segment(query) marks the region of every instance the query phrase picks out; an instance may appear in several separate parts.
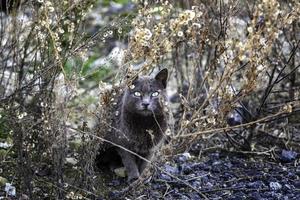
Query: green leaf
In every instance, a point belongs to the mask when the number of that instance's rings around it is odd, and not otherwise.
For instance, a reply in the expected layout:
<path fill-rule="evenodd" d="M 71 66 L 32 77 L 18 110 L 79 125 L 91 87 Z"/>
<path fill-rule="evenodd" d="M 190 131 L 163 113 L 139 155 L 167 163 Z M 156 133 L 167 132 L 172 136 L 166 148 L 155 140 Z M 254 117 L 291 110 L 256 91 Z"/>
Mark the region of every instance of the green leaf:
<path fill-rule="evenodd" d="M 113 2 L 124 5 L 129 3 L 131 1 L 127 0 L 113 0 Z M 112 0 L 103 0 L 103 5 L 105 6 L 109 6 L 111 1 Z"/>

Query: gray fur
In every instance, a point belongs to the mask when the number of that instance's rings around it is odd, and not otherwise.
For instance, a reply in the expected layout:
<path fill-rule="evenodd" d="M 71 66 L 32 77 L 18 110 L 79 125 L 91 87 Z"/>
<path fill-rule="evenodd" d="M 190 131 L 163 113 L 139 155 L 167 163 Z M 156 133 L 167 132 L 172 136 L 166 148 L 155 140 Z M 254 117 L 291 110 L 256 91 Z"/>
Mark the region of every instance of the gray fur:
<path fill-rule="evenodd" d="M 115 128 L 104 137 L 106 139 L 131 151 L 149 160 L 151 160 L 154 150 L 162 140 L 167 127 L 167 114 L 165 111 L 166 91 L 165 91 L 168 73 L 167 69 L 163 69 L 153 78 L 146 76 L 136 78 L 132 83 L 132 85 L 127 86 L 119 96 L 115 114 L 112 124 Z M 148 164 L 138 157 L 123 149 L 118 147 L 113 146 L 109 148 L 115 148 L 121 158 L 128 175 L 128 180 L 130 181 L 138 178 Z"/>

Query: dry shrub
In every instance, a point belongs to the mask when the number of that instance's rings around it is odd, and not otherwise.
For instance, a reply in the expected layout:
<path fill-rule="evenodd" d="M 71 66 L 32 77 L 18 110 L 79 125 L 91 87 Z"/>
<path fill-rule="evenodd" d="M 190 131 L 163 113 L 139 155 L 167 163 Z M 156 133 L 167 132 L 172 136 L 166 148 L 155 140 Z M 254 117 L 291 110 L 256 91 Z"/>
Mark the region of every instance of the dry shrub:
<path fill-rule="evenodd" d="M 0 98 L 1 132 L 12 145 L 5 153 L 6 155 L 1 162 L 1 166 L 6 176 L 16 188 L 17 193 L 26 195 L 31 199 L 48 197 L 63 199 L 65 195 L 64 188 L 65 180 L 65 161 L 67 153 L 67 129 L 66 124 L 68 116 L 68 103 L 74 94 L 69 87 L 71 80 L 59 78 L 60 73 L 65 74 L 64 65 L 70 56 L 74 54 L 80 40 L 84 39 L 83 35 L 78 31 L 83 17 L 93 1 L 87 1 L 84 5 L 79 1 L 26 1 L 19 9 L 8 15 L 0 12 L 0 38 L 1 50 L 0 63 L 1 67 L 0 78 Z M 65 81 L 66 87 L 62 81 Z"/>
<path fill-rule="evenodd" d="M 231 132 L 233 128 L 227 126 L 228 115 L 231 115 L 235 108 L 241 107 L 245 117 L 242 121 L 250 124 L 241 126 L 247 133 L 239 133 L 227 136 L 234 142 L 236 146 L 245 150 L 251 150 L 251 140 L 254 132 L 262 131 L 268 133 L 274 131 L 274 127 L 270 120 L 276 120 L 280 117 L 284 117 L 282 121 L 288 122 L 290 118 L 286 117 L 299 113 L 299 94 L 297 90 L 299 83 L 295 78 L 299 76 L 299 33 L 299 23 L 296 19 L 299 14 L 299 3 L 295 2 L 268 1 L 252 2 L 219 1 L 215 3 L 203 2 L 184 5 L 190 9 L 181 9 L 166 1 L 152 4 L 146 1 L 141 3 L 138 16 L 133 20 L 134 29 L 129 44 L 128 57 L 128 63 L 145 62 L 141 70 L 150 71 L 154 65 L 168 66 L 172 71 L 174 85 L 181 96 L 180 111 L 173 139 L 177 150 L 183 151 L 205 134 L 220 132 Z M 274 106 L 273 100 L 277 101 Z"/>
<path fill-rule="evenodd" d="M 225 131 L 229 140 L 238 148 L 245 150 L 255 150 L 252 141 L 262 134 L 284 138 L 290 142 L 284 145 L 295 148 L 297 120 L 299 121 L 299 31 L 300 4 L 296 1 L 229 1 L 178 1 L 174 2 L 162 1 L 150 1 L 136 2 L 137 14 L 126 18 L 126 22 L 132 18 L 131 24 L 124 25 L 124 18 L 118 19 L 88 38 L 84 33 L 83 18 L 94 1 L 88 1 L 83 4 L 79 1 L 41 1 L 34 2 L 28 1 L 19 8 L 21 14 L 13 13 L 8 17 L 1 12 L 0 40 L 1 44 L 0 55 L 1 70 L 0 79 L 0 99 L 1 133 L 11 140 L 12 147 L 5 152 L 0 166 L 6 171 L 6 177 L 16 185 L 18 194 L 26 194 L 32 199 L 42 198 L 46 195 L 57 199 L 97 196 L 100 187 L 95 179 L 94 160 L 101 139 L 90 133 L 86 124 L 75 125 L 74 120 L 85 121 L 76 115 L 80 112 L 87 118 L 95 118 L 95 112 L 83 111 L 86 105 L 79 101 L 86 93 L 80 93 L 81 87 L 80 82 L 84 81 L 82 74 L 75 72 L 82 71 L 84 57 L 98 44 L 105 46 L 109 40 L 108 35 L 122 32 L 122 28 L 129 30 L 124 38 L 129 40 L 123 64 L 108 77 L 111 83 L 118 83 L 126 77 L 132 78 L 137 74 L 149 74 L 157 67 L 167 67 L 171 72 L 169 83 L 170 92 L 174 96 L 171 106 L 174 113 L 175 126 L 168 145 L 164 152 L 171 155 L 188 150 L 198 141 L 202 141 L 200 148 L 223 144 L 224 140 L 218 140 Z M 232 127 L 227 126 L 228 116 L 239 111 L 244 113 L 243 124 Z M 79 149 L 73 150 L 69 140 L 73 136 L 81 141 Z M 66 163 L 68 155 L 72 155 L 80 161 L 69 168 Z M 66 71 L 66 63 L 74 63 L 71 73 Z"/>

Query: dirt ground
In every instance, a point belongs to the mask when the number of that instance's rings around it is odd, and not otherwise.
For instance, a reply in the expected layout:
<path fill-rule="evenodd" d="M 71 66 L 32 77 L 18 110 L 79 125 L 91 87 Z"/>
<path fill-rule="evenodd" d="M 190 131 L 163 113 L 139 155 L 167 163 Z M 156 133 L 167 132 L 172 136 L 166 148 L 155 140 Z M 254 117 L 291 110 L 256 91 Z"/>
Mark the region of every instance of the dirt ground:
<path fill-rule="evenodd" d="M 223 150 L 215 150 L 215 151 L 203 154 L 199 159 L 196 154 L 185 153 L 178 155 L 169 161 L 159 165 L 160 170 L 154 170 L 152 177 L 142 183 L 136 188 L 125 195 L 124 199 L 166 199 L 170 200 L 177 199 L 189 200 L 208 199 L 230 199 L 234 200 L 245 199 L 261 200 L 266 199 L 300 199 L 300 167 L 298 163 L 296 152 L 285 151 L 279 152 L 278 159 L 273 159 L 265 155 L 261 155 L 253 153 L 230 152 Z M 119 178 L 115 176 L 112 180 L 108 182 L 108 186 L 112 189 L 107 198 L 121 198 L 114 195 L 120 190 L 127 185 L 125 178 Z M 106 199 L 103 196 L 98 199 Z M 288 157 L 290 155 L 295 157 Z"/>

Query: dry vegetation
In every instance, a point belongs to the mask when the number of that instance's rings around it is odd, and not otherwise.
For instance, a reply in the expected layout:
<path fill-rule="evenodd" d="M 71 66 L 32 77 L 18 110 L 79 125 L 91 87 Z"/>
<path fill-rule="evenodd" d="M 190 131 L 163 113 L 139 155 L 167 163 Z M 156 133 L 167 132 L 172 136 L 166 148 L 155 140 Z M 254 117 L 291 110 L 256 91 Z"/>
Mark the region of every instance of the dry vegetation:
<path fill-rule="evenodd" d="M 94 161 L 101 138 L 90 130 L 98 100 L 98 84 L 101 91 L 139 74 L 149 74 L 156 68 L 166 67 L 170 70 L 169 91 L 172 95 L 170 106 L 174 116 L 175 125 L 168 135 L 168 144 L 163 148 L 162 155 L 169 156 L 189 150 L 196 145 L 201 152 L 216 147 L 237 151 L 256 152 L 263 152 L 272 157 L 277 149 L 292 149 L 299 152 L 300 127 L 300 53 L 299 49 L 300 35 L 300 4 L 297 0 L 291 1 L 272 0 L 246 1 L 219 0 L 215 1 L 135 1 L 129 4 L 133 7 L 116 15 L 102 14 L 103 25 L 93 27 L 90 17 L 106 2 L 90 0 L 83 1 L 29 0 L 20 5 L 17 9 L 12 9 L 9 14 L 0 13 L 0 140 L 1 178 L 2 184 L 9 183 L 16 187 L 17 197 L 26 196 L 31 200 L 47 197 L 60 199 L 93 198 L 101 193 L 101 185 L 95 177 Z M 101 64 L 90 64 L 99 57 L 108 54 L 112 41 L 119 41 L 124 45 L 121 50 L 108 55 Z M 238 123 L 228 124 L 231 115 Z M 9 196 L 8 192 L 1 191 L 0 196 Z M 121 62 L 114 62 L 121 56 Z"/>

